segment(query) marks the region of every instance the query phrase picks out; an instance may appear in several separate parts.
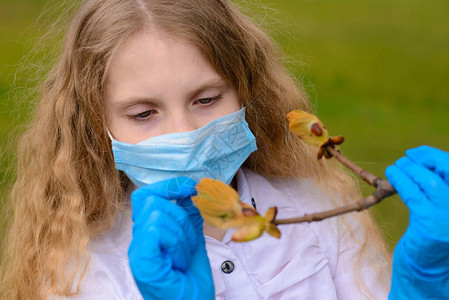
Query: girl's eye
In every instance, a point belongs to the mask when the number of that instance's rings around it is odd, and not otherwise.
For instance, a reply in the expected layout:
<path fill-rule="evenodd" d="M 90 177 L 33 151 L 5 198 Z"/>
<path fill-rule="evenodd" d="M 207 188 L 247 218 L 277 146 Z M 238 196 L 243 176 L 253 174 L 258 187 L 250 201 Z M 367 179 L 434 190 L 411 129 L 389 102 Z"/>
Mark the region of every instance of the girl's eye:
<path fill-rule="evenodd" d="M 205 98 L 199 99 L 195 102 L 197 102 L 202 105 L 209 105 L 218 100 L 223 96 L 219 95 L 218 96 L 210 98 Z"/>
<path fill-rule="evenodd" d="M 134 119 L 139 121 L 148 119 L 153 113 L 154 115 L 154 110 L 148 110 L 139 114 L 133 115 L 130 116 L 131 119 Z"/>

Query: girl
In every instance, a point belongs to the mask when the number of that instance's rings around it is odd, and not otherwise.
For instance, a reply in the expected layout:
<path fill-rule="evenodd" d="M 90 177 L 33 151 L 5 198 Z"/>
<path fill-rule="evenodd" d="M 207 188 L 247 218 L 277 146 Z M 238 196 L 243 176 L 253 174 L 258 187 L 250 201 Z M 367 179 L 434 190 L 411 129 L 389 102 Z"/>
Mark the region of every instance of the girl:
<path fill-rule="evenodd" d="M 67 297 L 74 299 L 268 299 L 334 299 L 387 298 L 391 260 L 370 215 L 366 212 L 316 223 L 283 227 L 280 242 L 266 235 L 253 242 L 241 244 L 231 243 L 229 233 L 203 225 L 198 212 L 191 204 L 192 188 L 199 179 L 206 176 L 222 180 L 236 188 L 242 200 L 264 212 L 269 206 L 278 205 L 280 217 L 295 216 L 320 210 L 358 199 L 360 194 L 354 181 L 332 161 L 316 161 L 315 150 L 304 145 L 287 130 L 285 114 L 294 109 L 311 110 L 310 103 L 282 65 L 278 50 L 267 36 L 227 0 L 87 0 L 82 2 L 66 35 L 63 53 L 44 84 L 36 118 L 21 139 L 18 157 L 18 176 L 11 194 L 16 216 L 7 236 L 2 288 L 4 299 L 32 299 Z"/>

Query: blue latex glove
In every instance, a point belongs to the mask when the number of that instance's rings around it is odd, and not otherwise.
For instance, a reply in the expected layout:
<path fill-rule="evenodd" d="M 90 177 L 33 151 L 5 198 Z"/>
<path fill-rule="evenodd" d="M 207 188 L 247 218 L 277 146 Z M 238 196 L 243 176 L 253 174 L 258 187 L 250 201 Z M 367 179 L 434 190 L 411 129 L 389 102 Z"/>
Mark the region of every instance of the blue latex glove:
<path fill-rule="evenodd" d="M 145 299 L 214 299 L 214 290 L 210 266 L 205 247 L 205 240 L 203 234 L 203 220 L 198 210 L 193 204 L 190 197 L 195 194 L 195 181 L 186 177 L 178 177 L 139 188 L 131 195 L 133 226 L 133 237 L 128 252 L 129 262 L 134 278 L 141 293 Z M 176 204 L 171 202 L 176 200 Z"/>
<path fill-rule="evenodd" d="M 388 167 L 386 173 L 388 180 L 393 186 L 409 209 L 409 226 L 395 248 L 393 256 L 393 267 L 392 284 L 389 299 L 449 299 L 449 153 L 427 146 L 423 146 L 406 151 L 406 156 L 396 161 L 395 165 Z"/>

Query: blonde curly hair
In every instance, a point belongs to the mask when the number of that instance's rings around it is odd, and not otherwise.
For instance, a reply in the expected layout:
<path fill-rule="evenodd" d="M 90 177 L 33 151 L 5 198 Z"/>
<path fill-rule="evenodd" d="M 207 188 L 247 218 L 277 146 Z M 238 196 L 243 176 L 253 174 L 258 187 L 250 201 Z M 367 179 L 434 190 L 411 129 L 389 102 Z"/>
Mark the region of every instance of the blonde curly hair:
<path fill-rule="evenodd" d="M 245 166 L 262 175 L 314 179 L 331 195 L 351 201 L 361 196 L 354 180 L 332 161 L 317 161 L 315 150 L 305 145 L 289 132 L 285 115 L 292 109 L 312 110 L 308 98 L 283 65 L 280 51 L 268 36 L 228 0 L 87 0 L 82 2 L 72 21 L 65 38 L 63 52 L 44 83 L 35 119 L 20 139 L 18 156 L 17 177 L 10 196 L 14 214 L 4 245 L 2 295 L 3 299 L 34 299 L 47 298 L 50 294 L 71 295 L 79 292 L 79 284 L 88 265 L 87 245 L 95 236 L 111 227 L 116 216 L 127 200 L 125 192 L 129 183 L 128 179 L 116 169 L 109 139 L 105 127 L 105 111 L 103 99 L 105 77 L 114 51 L 132 35 L 143 28 L 156 28 L 167 34 L 185 39 L 197 46 L 206 55 L 217 72 L 238 91 L 239 99 L 246 108 L 247 121 L 256 138 L 258 150 L 245 162 Z M 388 253 L 376 227 L 367 212 L 357 216 L 363 225 L 366 247 L 384 261 L 389 262 Z"/>

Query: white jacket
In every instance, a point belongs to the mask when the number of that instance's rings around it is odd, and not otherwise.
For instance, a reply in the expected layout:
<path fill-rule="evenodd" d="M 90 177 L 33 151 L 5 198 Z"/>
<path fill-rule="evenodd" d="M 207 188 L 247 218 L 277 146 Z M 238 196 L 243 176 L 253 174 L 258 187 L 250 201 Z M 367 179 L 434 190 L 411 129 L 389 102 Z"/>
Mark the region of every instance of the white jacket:
<path fill-rule="evenodd" d="M 214 280 L 216 299 L 241 299 L 245 300 L 258 299 L 282 300 L 299 299 L 370 299 L 358 287 L 354 273 L 356 265 L 356 253 L 360 246 L 357 235 L 351 236 L 340 218 L 332 218 L 319 222 L 279 226 L 282 235 L 280 241 L 266 234 L 254 241 L 243 243 L 236 243 L 229 240 L 232 232 L 228 231 L 221 242 L 206 236 L 206 246 Z M 131 211 L 119 216 L 112 230 L 91 242 L 89 248 L 91 259 L 89 267 L 81 285 L 81 294 L 69 299 L 142 299 L 129 267 L 127 252 L 132 236 L 132 228 Z M 270 206 L 278 206 L 278 218 L 294 217 L 331 208 L 326 198 L 310 180 L 270 180 L 242 167 L 237 174 L 237 188 L 242 201 L 251 205 L 253 198 L 258 211 L 263 215 Z M 367 260 L 356 266 L 362 271 L 364 284 L 374 295 L 374 299 L 387 299 L 388 290 L 379 283 L 379 275 Z"/>

